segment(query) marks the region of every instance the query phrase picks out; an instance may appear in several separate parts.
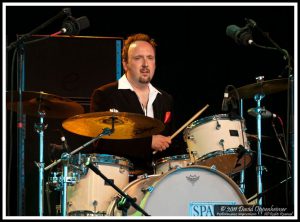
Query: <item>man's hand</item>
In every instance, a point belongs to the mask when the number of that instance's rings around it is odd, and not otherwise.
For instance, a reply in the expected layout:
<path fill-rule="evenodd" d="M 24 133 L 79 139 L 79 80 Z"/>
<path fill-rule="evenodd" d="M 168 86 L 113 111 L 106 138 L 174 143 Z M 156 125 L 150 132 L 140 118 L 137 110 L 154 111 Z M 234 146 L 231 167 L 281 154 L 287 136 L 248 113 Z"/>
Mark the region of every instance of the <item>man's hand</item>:
<path fill-rule="evenodd" d="M 152 149 L 157 151 L 161 151 L 165 150 L 170 146 L 171 142 L 171 137 L 169 136 L 157 135 L 153 135 L 152 138 Z"/>

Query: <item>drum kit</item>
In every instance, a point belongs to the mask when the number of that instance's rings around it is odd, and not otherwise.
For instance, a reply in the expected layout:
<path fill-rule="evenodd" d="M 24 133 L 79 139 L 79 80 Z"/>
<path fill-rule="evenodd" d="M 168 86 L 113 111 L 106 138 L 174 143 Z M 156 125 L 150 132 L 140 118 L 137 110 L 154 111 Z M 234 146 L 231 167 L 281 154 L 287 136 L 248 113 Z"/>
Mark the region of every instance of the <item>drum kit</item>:
<path fill-rule="evenodd" d="M 165 157 L 153 163 L 154 175 L 140 174 L 135 181 L 129 182 L 130 172 L 134 167 L 130 160 L 117 156 L 105 154 L 85 154 L 78 152 L 99 139 L 131 139 L 147 137 L 160 133 L 165 127 L 159 120 L 138 114 L 121 112 L 99 112 L 83 114 L 84 110 L 81 105 L 66 98 L 42 92 L 34 92 L 24 91 L 22 95 L 22 101 L 20 105 L 18 92 L 7 92 L 7 108 L 16 111 L 21 104 L 24 114 L 38 117 L 40 121 L 36 130 L 40 135 L 40 163 L 43 163 L 43 132 L 46 128 L 43 121 L 44 117 L 63 119 L 62 127 L 68 131 L 82 136 L 91 137 L 90 141 L 69 153 L 63 153 L 60 159 L 45 167 L 39 164 L 39 201 L 43 201 L 43 191 L 44 171 L 48 170 L 60 163 L 62 164 L 62 172 L 52 172 L 47 183 L 61 193 L 61 216 L 131 216 L 135 215 L 172 216 L 180 215 L 193 216 L 208 215 L 212 213 L 215 205 L 249 205 L 241 189 L 229 176 L 244 171 L 252 162 L 252 153 L 248 140 L 258 140 L 258 148 L 263 137 L 258 127 L 258 135 L 247 134 L 244 118 L 240 117 L 232 118 L 227 114 L 219 114 L 195 120 L 195 116 L 171 137 L 173 138 L 182 131 L 184 140 L 187 145 L 188 154 Z M 281 80 L 262 81 L 236 89 L 242 98 L 254 98 L 257 102 L 257 118 L 258 126 L 261 118 L 260 101 L 265 95 L 287 90 L 287 79 Z M 257 150 L 258 164 L 258 180 L 261 180 L 261 161 L 260 157 L 261 151 Z M 261 189 L 260 183 L 257 189 Z"/>

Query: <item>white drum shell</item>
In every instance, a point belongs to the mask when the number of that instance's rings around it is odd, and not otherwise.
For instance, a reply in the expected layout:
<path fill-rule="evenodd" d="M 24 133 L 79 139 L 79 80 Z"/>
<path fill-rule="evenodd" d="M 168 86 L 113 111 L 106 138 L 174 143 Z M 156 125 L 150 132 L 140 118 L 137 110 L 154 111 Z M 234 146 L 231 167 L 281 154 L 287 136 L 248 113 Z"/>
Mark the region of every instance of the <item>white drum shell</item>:
<path fill-rule="evenodd" d="M 154 165 L 155 174 L 159 174 L 166 173 L 171 170 L 188 166 L 191 164 L 191 160 L 189 156 L 190 155 L 185 154 L 183 155 L 178 155 L 162 158 L 156 161 Z"/>
<path fill-rule="evenodd" d="M 251 161 L 250 148 L 245 131 L 245 124 L 243 119 L 231 119 L 225 114 L 219 114 L 221 115 L 210 116 L 193 122 L 184 132 L 184 140 L 186 141 L 191 158 L 194 163 L 207 166 L 215 166 L 217 170 L 221 171 L 227 175 L 238 172 L 249 165 Z M 247 151 L 243 158 L 239 159 L 239 163 L 237 163 L 239 148 L 240 145 Z"/>
<path fill-rule="evenodd" d="M 96 214 L 105 215 L 108 207 L 117 193 L 114 188 L 107 184 L 106 185 L 103 178 L 96 174 L 91 170 L 87 170 L 87 174 L 82 176 L 81 177 L 78 183 L 73 186 L 67 186 L 67 210 L 69 215 L 81 216 L 83 213 L 85 216 L 88 211 L 91 214 Z M 129 184 L 129 172 L 130 162 L 124 158 L 119 157 L 115 156 L 98 154 L 91 155 L 84 155 L 84 160 L 88 157 L 92 157 L 91 162 L 109 179 L 113 180 L 115 185 L 122 189 Z"/>

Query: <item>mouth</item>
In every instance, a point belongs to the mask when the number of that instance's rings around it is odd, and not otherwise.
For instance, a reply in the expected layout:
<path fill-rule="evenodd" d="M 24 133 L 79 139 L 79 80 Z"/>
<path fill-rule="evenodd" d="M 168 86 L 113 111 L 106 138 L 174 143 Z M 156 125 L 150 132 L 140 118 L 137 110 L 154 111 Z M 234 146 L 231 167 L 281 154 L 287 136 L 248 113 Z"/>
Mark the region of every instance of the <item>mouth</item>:
<path fill-rule="evenodd" d="M 142 69 L 139 71 L 143 74 L 149 74 L 150 72 L 150 70 L 148 69 Z"/>

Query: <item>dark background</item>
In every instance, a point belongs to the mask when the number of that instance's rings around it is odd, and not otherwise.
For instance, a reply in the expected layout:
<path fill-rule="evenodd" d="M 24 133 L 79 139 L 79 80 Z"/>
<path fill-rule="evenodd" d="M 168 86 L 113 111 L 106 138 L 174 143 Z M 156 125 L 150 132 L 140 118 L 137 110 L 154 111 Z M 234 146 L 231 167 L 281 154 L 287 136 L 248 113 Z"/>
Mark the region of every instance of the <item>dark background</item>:
<path fill-rule="evenodd" d="M 221 108 L 225 86 L 230 84 L 237 88 L 254 83 L 257 76 L 264 76 L 266 80 L 288 77 L 285 68 L 287 64 L 280 52 L 251 47 L 237 45 L 225 32 L 227 26 L 233 24 L 242 27 L 246 25 L 245 18 L 253 19 L 261 29 L 265 32 L 282 48 L 287 50 L 293 58 L 294 54 L 294 7 L 290 6 L 143 6 L 70 6 L 73 17 L 87 16 L 90 21 L 90 27 L 79 34 L 83 36 L 119 37 L 125 39 L 128 35 L 141 32 L 148 34 L 158 42 L 157 53 L 157 69 L 152 84 L 163 89 L 173 95 L 175 101 L 176 121 L 178 128 L 186 122 L 196 113 L 207 104 L 211 105 L 199 118 L 222 113 Z M 57 14 L 64 7 L 50 6 L 25 6 L 19 7 L 11 6 L 6 8 L 6 36 L 8 44 L 16 40 L 16 35 L 29 32 Z M 293 205 L 293 183 L 278 184 L 287 178 L 286 171 L 286 165 L 283 161 L 263 155 L 262 162 L 268 171 L 263 171 L 263 189 L 270 189 L 264 197 L 264 206 L 278 205 L 282 206 Z M 25 176 L 26 185 L 25 190 L 25 206 L 24 215 L 32 216 L 38 214 L 38 190 L 37 186 L 38 176 L 37 168 L 32 167 L 32 171 L 37 170 L 29 178 Z M 267 95 L 262 101 L 262 105 L 282 118 L 286 131 L 287 119 L 287 91 Z M 271 137 L 271 139 L 262 141 L 262 153 L 269 155 L 284 158 L 282 150 L 274 133 L 271 123 L 271 119 L 262 120 L 262 134 Z M 252 165 L 246 171 L 246 190 L 245 195 L 248 199 L 257 192 L 256 185 L 256 158 L 254 157 Z M 250 108 L 257 106 L 253 98 L 244 99 L 244 116 L 246 121 L 247 133 L 256 134 L 256 119 L 245 112 Z M 13 166 L 12 171 L 10 189 L 10 202 L 8 215 L 17 215 L 16 204 L 16 172 Z M 59 30 L 63 19 L 59 19 L 35 34 L 51 34 Z M 259 31 L 253 30 L 253 38 L 256 43 L 267 46 L 273 46 Z M 96 79 L 94 75 L 98 75 L 100 80 L 101 67 L 87 78 Z M 8 67 L 11 62 L 12 52 L 8 52 Z M 256 151 L 256 143 L 254 140 L 251 146 L 252 150 Z M 26 165 L 31 165 L 32 157 L 26 160 Z M 6 89 L 11 90 L 9 77 Z M 276 119 L 277 131 L 282 132 Z M 287 154 L 291 155 L 294 151 L 290 147 Z M 13 83 L 13 90 L 16 90 L 16 83 Z M 15 147 L 12 152 L 15 157 L 16 153 Z M 181 132 L 178 137 L 183 137 Z M 233 178 L 236 182 L 239 178 Z"/>

